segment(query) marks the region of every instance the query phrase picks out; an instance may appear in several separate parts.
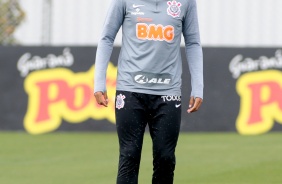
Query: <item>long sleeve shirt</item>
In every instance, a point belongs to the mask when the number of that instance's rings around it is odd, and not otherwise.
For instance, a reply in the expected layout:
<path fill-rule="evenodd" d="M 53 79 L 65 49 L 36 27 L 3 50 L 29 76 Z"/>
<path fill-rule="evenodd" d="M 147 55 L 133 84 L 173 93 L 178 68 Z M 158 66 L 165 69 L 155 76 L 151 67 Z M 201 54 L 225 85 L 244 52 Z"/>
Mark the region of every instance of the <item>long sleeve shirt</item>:
<path fill-rule="evenodd" d="M 184 38 L 186 55 L 191 76 L 191 81 L 192 89 L 191 96 L 203 98 L 203 57 L 199 31 L 196 0 L 180 0 L 176 1 L 158 0 L 112 0 L 112 2 L 105 21 L 101 39 L 98 44 L 95 65 L 95 73 L 94 92 L 101 91 L 106 91 L 106 72 L 108 64 L 113 48 L 113 44 L 118 31 L 122 26 L 122 44 L 118 62 L 117 90 L 129 91 L 148 94 L 161 95 L 181 95 L 181 88 L 182 62 L 180 49 L 181 35 L 182 33 Z"/>

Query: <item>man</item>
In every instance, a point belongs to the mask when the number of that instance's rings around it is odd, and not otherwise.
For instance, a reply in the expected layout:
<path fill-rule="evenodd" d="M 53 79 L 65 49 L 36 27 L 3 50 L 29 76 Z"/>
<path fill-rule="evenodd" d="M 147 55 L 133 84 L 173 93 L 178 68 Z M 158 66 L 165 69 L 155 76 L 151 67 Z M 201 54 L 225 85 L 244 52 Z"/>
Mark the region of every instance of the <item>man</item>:
<path fill-rule="evenodd" d="M 164 0 L 113 0 L 108 13 L 104 26 L 101 39 L 98 45 L 96 57 L 95 80 L 94 92 L 98 104 L 107 107 L 108 102 L 106 90 L 106 71 L 107 67 L 113 47 L 113 43 L 116 35 L 121 26 L 123 35 L 121 50 L 118 63 L 118 69 L 116 99 L 116 126 L 119 139 L 120 152 L 117 184 L 137 184 L 143 138 L 146 125 L 148 124 L 153 144 L 153 161 L 154 171 L 152 181 L 153 184 L 172 184 L 174 175 L 175 163 L 175 149 L 177 142 L 179 133 L 181 118 L 181 81 L 182 65 L 180 49 L 181 35 L 182 32 L 185 40 L 186 53 L 191 75 L 192 91 L 189 105 L 188 114 L 198 110 L 202 102 L 203 96 L 203 59 L 199 33 L 196 3 L 196 0 L 174 0 L 170 1 Z"/>

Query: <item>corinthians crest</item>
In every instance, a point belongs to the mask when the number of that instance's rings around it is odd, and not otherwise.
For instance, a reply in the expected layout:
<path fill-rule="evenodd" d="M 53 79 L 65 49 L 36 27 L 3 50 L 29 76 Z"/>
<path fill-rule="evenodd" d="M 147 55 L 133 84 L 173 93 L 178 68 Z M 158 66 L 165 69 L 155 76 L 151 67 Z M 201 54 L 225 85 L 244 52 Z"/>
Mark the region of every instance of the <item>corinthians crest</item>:
<path fill-rule="evenodd" d="M 170 14 L 173 18 L 178 17 L 180 16 L 181 10 L 180 11 L 181 4 L 180 2 L 176 2 L 176 0 L 172 0 L 174 1 L 168 1 L 167 3 L 169 7 L 167 8 L 167 12 L 169 16 Z"/>
<path fill-rule="evenodd" d="M 123 108 L 125 104 L 124 100 L 126 97 L 124 95 L 120 94 L 118 96 L 117 94 L 116 101 L 116 108 L 119 109 Z"/>

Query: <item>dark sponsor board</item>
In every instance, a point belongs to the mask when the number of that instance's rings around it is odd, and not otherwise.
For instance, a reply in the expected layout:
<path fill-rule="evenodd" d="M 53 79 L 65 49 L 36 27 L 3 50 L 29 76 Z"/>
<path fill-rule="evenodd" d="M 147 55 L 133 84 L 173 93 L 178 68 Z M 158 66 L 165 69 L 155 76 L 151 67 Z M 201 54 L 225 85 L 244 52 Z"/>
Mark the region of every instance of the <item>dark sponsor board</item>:
<path fill-rule="evenodd" d="M 114 104 L 117 68 L 116 66 L 120 48 L 114 48 L 107 76 L 107 85 L 109 97 L 109 108 L 104 108 L 96 104 L 93 95 L 93 76 L 96 47 L 0 47 L 0 69 L 1 103 L 0 130 L 24 130 L 32 134 L 39 134 L 57 131 L 115 131 Z M 205 84 L 203 105 L 197 113 L 190 114 L 186 113 L 190 94 L 190 76 L 183 49 L 183 61 L 182 92 L 182 131 L 235 131 L 241 134 L 252 135 L 265 133 L 271 131 L 282 131 L 282 51 L 278 48 L 204 48 L 204 74 Z"/>

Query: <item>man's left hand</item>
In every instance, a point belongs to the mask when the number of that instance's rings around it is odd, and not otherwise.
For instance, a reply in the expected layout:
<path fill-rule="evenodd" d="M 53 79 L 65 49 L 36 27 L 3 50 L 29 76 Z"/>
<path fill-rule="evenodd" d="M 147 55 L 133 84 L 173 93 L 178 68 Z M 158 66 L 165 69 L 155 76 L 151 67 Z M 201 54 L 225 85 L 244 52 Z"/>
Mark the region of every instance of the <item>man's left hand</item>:
<path fill-rule="evenodd" d="M 198 97 L 194 98 L 192 95 L 190 98 L 189 107 L 187 111 L 188 113 L 192 113 L 198 111 L 203 101 L 204 100 Z"/>

